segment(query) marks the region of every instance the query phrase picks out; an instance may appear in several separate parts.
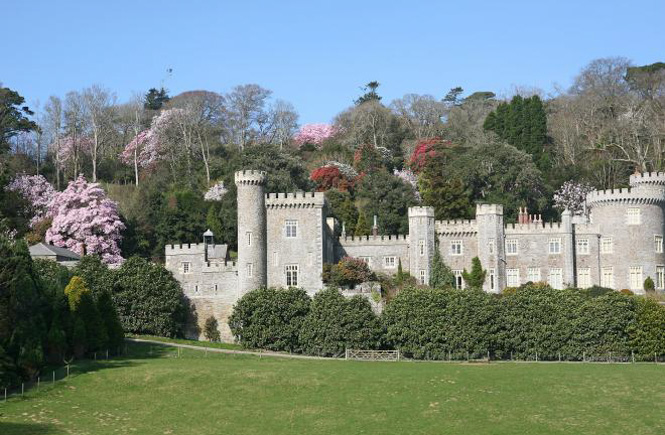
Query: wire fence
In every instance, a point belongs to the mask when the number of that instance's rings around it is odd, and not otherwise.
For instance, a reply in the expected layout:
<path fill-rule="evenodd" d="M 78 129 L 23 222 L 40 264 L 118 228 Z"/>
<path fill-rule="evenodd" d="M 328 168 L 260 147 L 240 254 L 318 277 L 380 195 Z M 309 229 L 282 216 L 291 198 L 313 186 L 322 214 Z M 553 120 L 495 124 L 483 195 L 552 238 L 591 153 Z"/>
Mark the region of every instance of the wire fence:
<path fill-rule="evenodd" d="M 29 392 L 42 390 L 48 388 L 53 388 L 58 382 L 66 379 L 72 374 L 80 370 L 78 366 L 71 363 L 55 368 L 44 369 L 31 379 L 23 381 L 19 384 L 11 385 L 7 387 L 0 387 L 0 402 L 3 403 L 14 397 L 22 397 Z M 109 350 L 91 353 L 86 361 L 107 360 L 127 354 L 127 348 L 125 345 L 114 352 Z"/>

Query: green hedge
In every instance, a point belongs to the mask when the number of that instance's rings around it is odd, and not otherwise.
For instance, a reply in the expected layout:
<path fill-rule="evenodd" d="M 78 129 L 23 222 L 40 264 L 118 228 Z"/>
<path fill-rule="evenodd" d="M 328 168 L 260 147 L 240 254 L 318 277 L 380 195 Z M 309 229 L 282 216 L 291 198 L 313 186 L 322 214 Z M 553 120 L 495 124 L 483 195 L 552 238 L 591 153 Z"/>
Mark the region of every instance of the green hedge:
<path fill-rule="evenodd" d="M 346 348 L 382 348 L 400 349 L 404 356 L 417 359 L 480 358 L 489 355 L 494 359 L 502 358 L 554 360 L 559 358 L 571 360 L 619 358 L 629 358 L 633 352 L 636 359 L 653 360 L 655 354 L 662 358 L 665 354 L 665 308 L 652 299 L 598 288 L 591 290 L 568 289 L 557 290 L 543 284 L 530 284 L 509 289 L 500 295 L 489 294 L 479 290 L 435 289 L 414 286 L 402 289 L 387 305 L 381 317 L 375 316 L 367 300 L 360 297 L 346 299 L 334 288 L 317 293 L 311 301 L 303 290 L 260 289 L 249 293 L 238 302 L 231 318 L 231 327 L 240 344 L 246 347 L 298 351 L 315 355 L 340 356 Z"/>

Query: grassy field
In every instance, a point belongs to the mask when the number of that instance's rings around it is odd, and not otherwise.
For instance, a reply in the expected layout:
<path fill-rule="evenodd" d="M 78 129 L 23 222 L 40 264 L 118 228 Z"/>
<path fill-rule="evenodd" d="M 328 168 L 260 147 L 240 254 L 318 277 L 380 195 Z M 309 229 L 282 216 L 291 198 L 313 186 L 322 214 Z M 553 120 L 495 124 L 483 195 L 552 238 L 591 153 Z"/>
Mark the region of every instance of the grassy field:
<path fill-rule="evenodd" d="M 206 353 L 194 350 L 183 350 L 180 358 L 174 358 L 174 350 L 150 345 L 132 344 L 127 359 L 85 363 L 79 367 L 79 373 L 56 385 L 0 404 L 0 434 L 263 434 L 665 434 L 665 366 L 652 364 L 635 365 L 528 363 L 478 364 L 367 362 L 300 360 Z"/>

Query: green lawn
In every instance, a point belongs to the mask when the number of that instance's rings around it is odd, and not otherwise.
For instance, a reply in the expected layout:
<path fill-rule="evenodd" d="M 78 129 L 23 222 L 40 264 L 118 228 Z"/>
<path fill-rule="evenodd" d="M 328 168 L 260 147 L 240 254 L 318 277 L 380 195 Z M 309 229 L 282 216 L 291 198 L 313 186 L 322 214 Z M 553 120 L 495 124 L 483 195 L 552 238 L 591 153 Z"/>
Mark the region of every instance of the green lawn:
<path fill-rule="evenodd" d="M 172 350 L 153 345 L 152 358 L 149 354 L 150 345 L 132 344 L 128 359 L 86 363 L 78 369 L 86 371 L 56 385 L 0 405 L 0 434 L 262 434 L 606 434 L 665 434 L 665 366 L 652 364 L 635 365 L 528 363 L 465 364 L 394 362 L 373 363 L 366 362 L 303 360 L 215 354 L 183 349 L 181 358 L 175 358 Z"/>

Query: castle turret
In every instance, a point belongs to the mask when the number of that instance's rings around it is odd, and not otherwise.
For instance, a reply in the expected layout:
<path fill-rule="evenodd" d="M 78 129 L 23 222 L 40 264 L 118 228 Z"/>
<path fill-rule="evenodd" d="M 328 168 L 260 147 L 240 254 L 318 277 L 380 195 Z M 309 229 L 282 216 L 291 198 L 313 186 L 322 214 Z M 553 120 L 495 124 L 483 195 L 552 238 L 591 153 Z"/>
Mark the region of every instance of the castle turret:
<path fill-rule="evenodd" d="M 415 277 L 422 284 L 429 284 L 430 270 L 430 261 L 435 249 L 435 216 L 433 207 L 412 207 L 408 209 L 409 223 L 409 270 L 411 275 Z"/>
<path fill-rule="evenodd" d="M 235 181 L 237 188 L 238 222 L 238 288 L 240 296 L 254 289 L 266 286 L 267 280 L 266 214 L 264 189 L 266 178 L 266 173 L 262 171 L 244 170 L 235 173 Z"/>
<path fill-rule="evenodd" d="M 487 272 L 486 279 L 483 288 L 485 291 L 497 293 L 506 287 L 505 264 L 505 234 L 504 225 L 503 206 L 496 204 L 478 204 L 476 208 L 476 219 L 478 231 L 478 256 L 482 266 Z"/>

